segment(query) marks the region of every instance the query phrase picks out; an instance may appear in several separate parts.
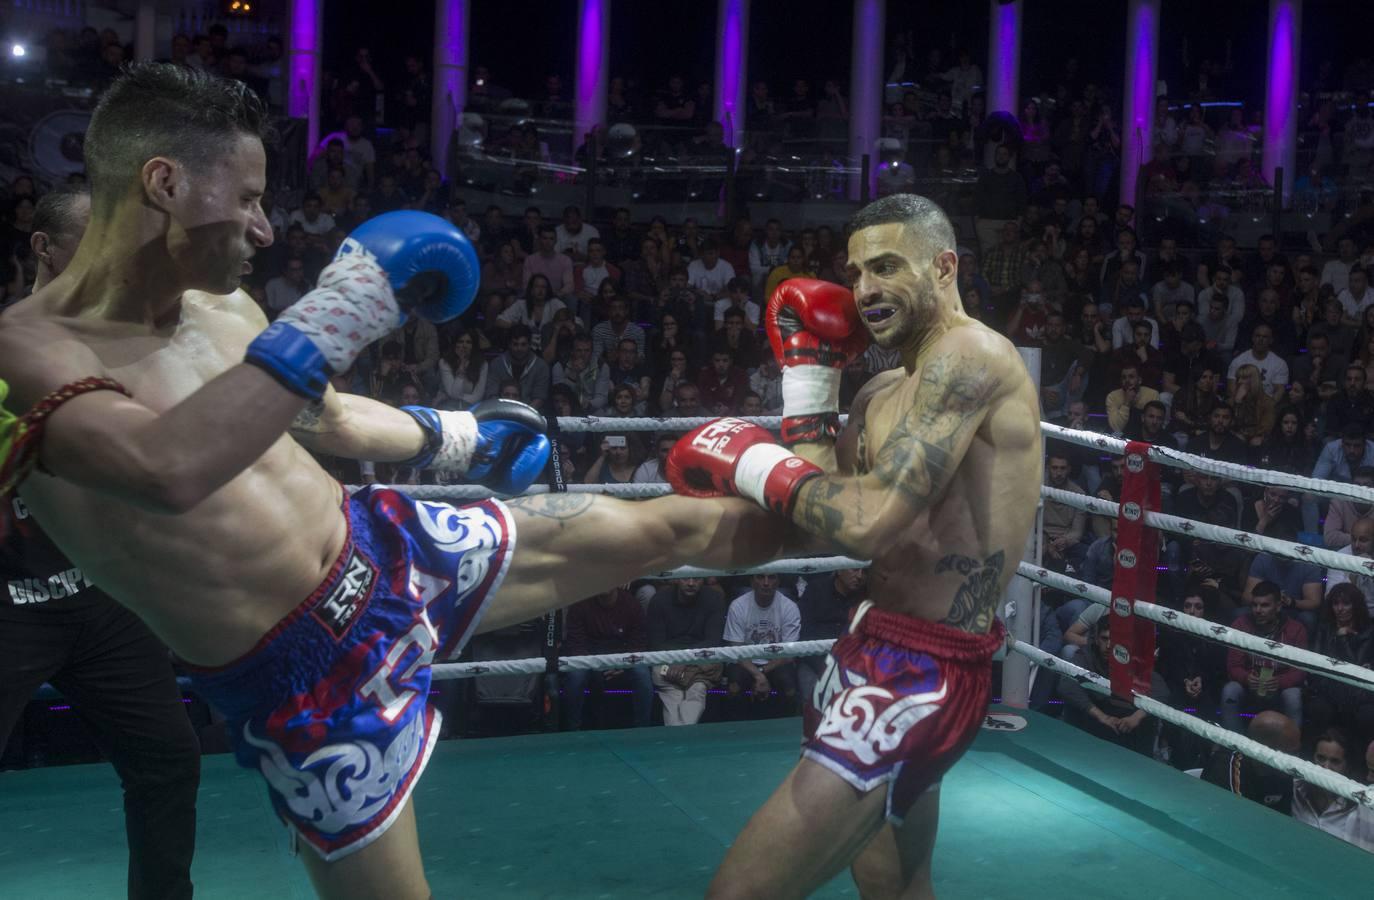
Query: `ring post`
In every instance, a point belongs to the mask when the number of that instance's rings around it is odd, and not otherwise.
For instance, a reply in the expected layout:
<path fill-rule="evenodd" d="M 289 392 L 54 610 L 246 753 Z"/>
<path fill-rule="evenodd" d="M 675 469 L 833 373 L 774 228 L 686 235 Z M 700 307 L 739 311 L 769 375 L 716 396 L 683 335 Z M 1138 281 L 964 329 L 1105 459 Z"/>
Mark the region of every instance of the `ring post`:
<path fill-rule="evenodd" d="M 544 680 L 546 701 L 543 720 L 544 731 L 559 731 L 561 724 L 561 702 L 558 647 L 561 636 L 561 610 L 552 610 L 544 616 L 545 633 L 544 640 L 545 674 Z M 567 493 L 567 484 L 564 476 L 559 424 L 555 416 L 546 416 L 546 430 L 550 445 L 550 456 L 548 472 L 548 483 L 551 493 Z"/>
<path fill-rule="evenodd" d="M 1009 632 L 1018 641 L 1032 643 L 1036 637 L 1034 633 L 1039 617 L 1040 587 L 1023 578 L 1012 578 L 1003 601 L 1014 603 L 1015 612 L 1006 623 Z M 1002 662 L 1002 682 L 1001 695 L 1003 704 L 1023 709 L 1028 706 L 1031 669 L 1031 661 L 1023 655 L 1009 653 Z M 1041 351 L 1037 348 L 1018 348 L 1033 383 L 1040 385 Z M 1036 566 L 1040 565 L 1039 526 L 1041 513 L 1037 511 L 1036 526 L 1027 539 L 1022 559 Z"/>

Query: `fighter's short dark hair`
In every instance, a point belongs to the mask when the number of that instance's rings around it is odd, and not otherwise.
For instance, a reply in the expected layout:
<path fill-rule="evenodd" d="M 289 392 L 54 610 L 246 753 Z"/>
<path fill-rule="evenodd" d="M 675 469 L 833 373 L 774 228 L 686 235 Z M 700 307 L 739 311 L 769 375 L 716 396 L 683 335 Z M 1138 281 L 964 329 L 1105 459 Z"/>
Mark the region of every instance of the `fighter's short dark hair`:
<path fill-rule="evenodd" d="M 937 250 L 956 250 L 957 240 L 952 223 L 938 204 L 928 198 L 914 194 L 893 194 L 873 202 L 856 213 L 851 219 L 849 224 L 851 233 L 879 225 L 895 223 L 902 224 L 922 243 Z"/>

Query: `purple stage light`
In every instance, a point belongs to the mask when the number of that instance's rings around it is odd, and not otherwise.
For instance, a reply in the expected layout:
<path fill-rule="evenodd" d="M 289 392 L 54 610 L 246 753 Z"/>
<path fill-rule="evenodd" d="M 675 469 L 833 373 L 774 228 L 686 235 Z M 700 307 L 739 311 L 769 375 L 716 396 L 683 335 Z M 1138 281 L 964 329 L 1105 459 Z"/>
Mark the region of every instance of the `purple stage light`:
<path fill-rule="evenodd" d="M 576 132 L 574 136 L 574 146 L 580 144 L 587 132 L 597 125 L 604 125 L 609 67 L 609 28 L 610 0 L 580 0 L 578 14 L 575 101 Z"/>
<path fill-rule="evenodd" d="M 1300 62 L 1300 44 L 1302 0 L 1270 0 L 1269 46 L 1263 133 L 1262 168 L 1264 177 L 1273 185 L 1276 168 L 1282 167 L 1284 171 L 1283 195 L 1286 206 L 1291 200 L 1291 189 L 1296 176 L 1297 73 Z"/>
<path fill-rule="evenodd" d="M 741 146 L 745 124 L 745 99 L 750 5 L 748 0 L 720 0 L 718 7 L 718 27 L 715 76 L 716 80 L 715 118 L 724 128 L 726 143 L 733 147 Z"/>
<path fill-rule="evenodd" d="M 987 80 L 987 112 L 1007 111 L 1015 115 L 1019 113 L 1018 103 L 1022 2 L 1005 3 L 1000 0 L 990 0 L 991 16 L 991 26 Z"/>
<path fill-rule="evenodd" d="M 1120 202 L 1135 205 L 1139 168 L 1152 159 L 1152 142 L 1153 110 L 1157 80 L 1159 16 L 1159 0 L 1131 0 L 1127 13 L 1126 68 L 1127 77 L 1122 116 L 1122 158 Z"/>

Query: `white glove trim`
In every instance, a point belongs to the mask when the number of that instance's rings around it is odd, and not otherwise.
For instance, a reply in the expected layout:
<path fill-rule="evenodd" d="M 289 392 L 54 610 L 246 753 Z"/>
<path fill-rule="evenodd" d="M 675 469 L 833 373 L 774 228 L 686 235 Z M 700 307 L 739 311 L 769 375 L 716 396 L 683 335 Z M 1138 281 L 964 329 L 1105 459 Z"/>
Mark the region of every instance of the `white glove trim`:
<path fill-rule="evenodd" d="M 783 368 L 781 387 L 783 403 L 783 417 L 790 417 L 821 413 L 839 413 L 839 394 L 842 370 L 823 365 L 801 365 Z"/>
<path fill-rule="evenodd" d="M 748 447 L 741 455 L 735 466 L 734 477 L 735 485 L 739 494 L 767 509 L 764 493 L 768 477 L 776 466 L 796 456 L 785 448 L 777 444 L 761 443 Z"/>

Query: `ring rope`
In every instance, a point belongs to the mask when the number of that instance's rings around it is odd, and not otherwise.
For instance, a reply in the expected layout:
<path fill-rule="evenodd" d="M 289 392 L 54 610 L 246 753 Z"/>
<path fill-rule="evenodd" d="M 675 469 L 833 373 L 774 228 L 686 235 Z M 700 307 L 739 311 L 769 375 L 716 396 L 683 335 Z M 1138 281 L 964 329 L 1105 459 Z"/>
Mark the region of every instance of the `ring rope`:
<path fill-rule="evenodd" d="M 1213 542 L 1252 551 L 1259 550 L 1290 559 L 1309 562 L 1364 576 L 1374 575 L 1374 560 L 1299 543 L 1291 542 L 1152 511 L 1145 511 L 1145 523 L 1157 529 L 1194 537 L 1201 537 Z M 1055 502 L 1091 513 L 1117 518 L 1119 511 L 1119 503 L 1043 485 L 1042 496 Z"/>
<path fill-rule="evenodd" d="M 559 657 L 557 661 L 559 671 L 616 669 L 645 665 L 697 664 L 758 659 L 778 659 L 820 655 L 829 651 L 834 639 L 752 645 L 735 645 L 724 647 Z M 500 675 L 542 674 L 546 671 L 547 660 L 542 657 L 525 659 L 436 664 L 431 667 L 433 680 L 442 680 Z"/>
<path fill-rule="evenodd" d="M 676 417 L 609 417 L 597 416 L 565 417 L 561 416 L 556 418 L 559 430 L 568 433 L 591 432 L 633 432 L 686 431 L 719 420 L 722 416 Z M 766 416 L 762 417 L 734 417 L 775 431 L 781 428 L 782 416 Z"/>
<path fill-rule="evenodd" d="M 487 487 L 471 484 L 450 484 L 446 485 L 374 485 L 379 488 L 400 491 L 412 499 L 437 501 L 458 500 L 477 500 L 501 496 Z M 600 494 L 627 499 L 647 499 L 673 494 L 672 488 L 665 482 L 594 484 L 568 484 L 556 492 Z M 553 492 L 548 485 L 535 484 L 528 487 L 520 496 L 544 495 Z M 362 489 L 360 485 L 346 485 L 345 489 L 352 492 Z"/>
<path fill-rule="evenodd" d="M 1281 752 L 1145 696 L 1133 694 L 1131 698 L 1136 707 L 1162 720 L 1178 726 L 1266 765 L 1374 810 L 1374 786 L 1366 786 L 1315 764 Z M 1105 678 L 1023 642 L 1015 640 L 1009 648 L 1045 669 L 1065 674 L 1087 690 L 1111 696 L 1110 682 Z"/>
<path fill-rule="evenodd" d="M 1252 467 L 1203 457 L 1156 445 L 1150 445 L 1147 452 L 1152 461 L 1174 468 L 1208 474 L 1265 486 L 1282 486 L 1331 498 L 1344 499 L 1365 503 L 1374 502 L 1374 488 L 1365 487 Z M 1072 429 L 1042 421 L 1042 432 L 1068 442 L 1121 455 L 1125 453 L 1126 441 L 1094 432 Z"/>
<path fill-rule="evenodd" d="M 1161 625 L 1167 625 L 1224 645 L 1266 657 L 1282 659 L 1297 668 L 1367 690 L 1374 691 L 1374 672 L 1364 667 L 1280 642 L 1269 640 L 1147 601 L 1135 601 L 1133 608 L 1134 614 Z M 1022 561 L 1018 566 L 1017 574 L 1030 580 L 1110 608 L 1112 594 L 1107 590 Z"/>

